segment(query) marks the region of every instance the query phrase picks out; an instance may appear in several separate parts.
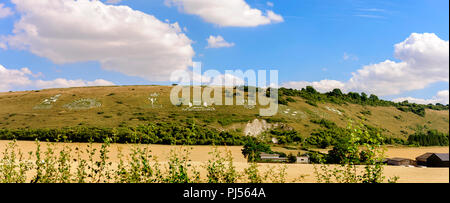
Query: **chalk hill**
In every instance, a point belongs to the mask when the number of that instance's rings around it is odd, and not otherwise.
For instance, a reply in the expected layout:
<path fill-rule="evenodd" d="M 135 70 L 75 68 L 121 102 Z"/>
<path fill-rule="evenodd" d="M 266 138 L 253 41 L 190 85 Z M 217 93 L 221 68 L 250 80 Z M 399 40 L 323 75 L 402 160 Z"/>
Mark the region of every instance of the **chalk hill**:
<path fill-rule="evenodd" d="M 259 117 L 259 106 L 253 107 L 248 105 L 238 106 L 204 106 L 200 107 L 178 106 L 171 105 L 169 95 L 172 87 L 164 86 L 114 86 L 112 87 L 89 87 L 0 93 L 0 128 L 7 128 L 11 129 L 20 128 L 56 128 L 80 126 L 114 127 L 123 126 L 134 126 L 149 122 L 184 122 L 188 119 L 194 119 L 196 124 L 209 126 L 221 130 L 234 130 L 243 134 L 248 126 L 253 127 L 250 123 L 257 119 L 271 124 L 266 126 L 285 126 L 297 130 L 303 137 L 307 137 L 315 129 L 320 128 L 311 120 L 325 119 L 333 122 L 342 127 L 346 127 L 350 121 L 360 122 L 383 130 L 383 134 L 389 137 L 406 138 L 418 128 L 424 127 L 447 133 L 449 132 L 449 111 L 427 109 L 424 117 L 415 113 L 402 111 L 392 106 L 375 106 L 354 104 L 350 103 L 340 104 L 329 102 L 318 102 L 313 105 L 303 98 L 295 96 L 290 97 L 290 102 L 285 105 L 280 105 L 277 115 L 269 118 L 265 117 Z"/>

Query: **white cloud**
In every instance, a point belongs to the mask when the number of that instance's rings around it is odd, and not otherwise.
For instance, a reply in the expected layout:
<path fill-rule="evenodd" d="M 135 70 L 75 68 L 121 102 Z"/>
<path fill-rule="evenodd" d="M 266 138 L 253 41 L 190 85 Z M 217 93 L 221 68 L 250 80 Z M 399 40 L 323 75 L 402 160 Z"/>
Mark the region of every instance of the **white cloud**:
<path fill-rule="evenodd" d="M 270 20 L 271 18 L 271 21 L 276 22 L 283 22 L 284 20 L 282 16 L 277 14 L 272 11 L 268 10 L 270 11 L 267 11 L 267 16 Z"/>
<path fill-rule="evenodd" d="M 113 4 L 117 4 L 121 2 L 123 0 L 106 0 L 106 3 Z"/>
<path fill-rule="evenodd" d="M 434 104 L 438 103 L 443 104 L 449 104 L 449 90 L 442 90 L 444 91 L 439 91 L 436 96 L 435 96 L 431 99 L 424 99 L 409 97 L 405 97 L 399 98 L 392 100 L 395 102 L 402 102 L 407 100 L 407 101 L 411 103 L 424 104 Z"/>
<path fill-rule="evenodd" d="M 423 89 L 434 83 L 441 82 L 449 82 L 449 41 L 444 41 L 432 33 L 425 33 L 423 34 L 413 33 L 404 41 L 395 45 L 395 57 L 401 61 L 397 62 L 389 60 L 376 64 L 367 65 L 355 72 L 350 80 L 346 82 L 332 81 L 327 80 L 318 82 L 287 82 L 282 86 L 301 88 L 307 85 L 312 85 L 323 92 L 335 88 L 339 88 L 346 92 L 353 91 L 360 92 L 364 92 L 381 96 L 392 95 L 397 95 L 404 92 Z"/>
<path fill-rule="evenodd" d="M 442 40 L 434 34 L 427 33 L 421 34 L 414 33 L 404 41 L 395 45 L 395 57 L 401 61 L 397 62 L 387 60 L 381 63 L 366 66 L 354 73 L 347 85 L 349 89 L 359 91 L 365 91 L 381 95 L 395 95 L 407 91 L 425 89 L 428 85 L 439 82 L 449 82 L 449 41 Z"/>
<path fill-rule="evenodd" d="M 232 74 L 227 73 L 223 74 L 217 71 L 213 70 L 208 71 L 202 74 L 194 72 L 190 70 L 188 71 L 175 71 L 171 78 L 171 82 L 181 85 L 192 85 L 193 82 L 195 86 L 196 85 L 217 86 L 238 86 L 245 85 L 245 81 L 243 77 Z"/>
<path fill-rule="evenodd" d="M 267 4 L 266 2 L 267 6 L 272 7 L 274 7 L 274 3 L 272 2 L 267 2 Z"/>
<path fill-rule="evenodd" d="M 282 86 L 288 88 L 301 89 L 307 87 L 305 86 L 310 86 L 314 87 L 317 91 L 322 92 L 327 92 L 331 91 L 336 88 L 343 89 L 345 88 L 345 83 L 339 82 L 341 81 L 331 80 L 321 80 L 323 81 L 315 82 L 298 81 L 296 82 L 288 82 L 281 85 Z"/>
<path fill-rule="evenodd" d="M 77 80 L 69 80 L 61 78 L 60 78 L 53 80 L 49 81 L 39 80 L 34 81 L 34 86 L 41 89 L 54 88 L 64 88 L 75 87 L 96 86 L 112 86 L 115 84 L 114 83 L 102 79 L 98 79 L 93 81 L 87 81 L 79 79 Z"/>
<path fill-rule="evenodd" d="M 34 74 L 27 68 L 23 68 L 19 70 L 12 69 L 8 69 L 1 65 L 0 66 L 0 92 L 8 91 L 19 88 L 20 89 L 34 89 L 57 88 L 75 87 L 92 86 L 109 86 L 114 85 L 114 83 L 102 79 L 98 79 L 93 81 L 87 81 L 79 79 L 77 80 L 69 80 L 61 78 L 56 79 L 48 81 L 39 79 L 37 80 L 33 77 L 38 77 L 42 74 Z"/>
<path fill-rule="evenodd" d="M 31 84 L 32 82 L 29 78 L 30 74 L 31 76 L 31 71 L 27 68 L 23 68 L 19 70 L 14 70 L 6 69 L 4 66 L 0 65 L 0 91 L 8 91 L 12 89 L 13 87 L 18 86 L 26 86 Z"/>
<path fill-rule="evenodd" d="M 284 21 L 283 17 L 270 10 L 268 10 L 264 13 L 260 10 L 251 7 L 243 0 L 165 0 L 167 6 L 176 6 L 182 11 L 186 13 L 199 16 L 207 22 L 226 27 L 253 27 L 275 23 L 283 22 Z"/>
<path fill-rule="evenodd" d="M 232 43 L 230 43 L 226 41 L 225 41 L 223 37 L 219 35 L 220 36 L 214 37 L 216 36 L 210 36 L 207 40 L 208 44 L 207 48 L 217 48 L 228 47 L 232 47 L 236 44 Z"/>
<path fill-rule="evenodd" d="M 28 50 L 39 56 L 47 58 L 58 64 L 92 61 L 98 61 L 103 69 L 120 72 L 130 76 L 137 76 L 156 81 L 168 81 L 171 71 L 180 70 L 186 70 L 192 63 L 192 57 L 196 54 L 191 46 L 192 41 L 183 33 L 177 23 L 165 23 L 152 16 L 125 6 L 104 5 L 101 1 L 77 0 L 41 0 L 37 1 L 21 0 L 12 0 L 22 18 L 15 24 L 13 34 L 5 39 L 10 47 Z"/>
<path fill-rule="evenodd" d="M 0 3 L 0 19 L 3 18 L 5 18 L 14 14 L 14 12 L 10 9 L 12 8 L 5 7 L 4 4 Z"/>

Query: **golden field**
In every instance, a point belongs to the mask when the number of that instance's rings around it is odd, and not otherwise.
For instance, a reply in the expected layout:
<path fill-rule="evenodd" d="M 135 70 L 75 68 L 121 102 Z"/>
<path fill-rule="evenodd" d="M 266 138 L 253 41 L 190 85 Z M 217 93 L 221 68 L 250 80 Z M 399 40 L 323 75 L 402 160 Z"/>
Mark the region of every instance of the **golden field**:
<path fill-rule="evenodd" d="M 398 182 L 403 183 L 449 183 L 449 168 L 413 168 L 398 166 L 385 166 L 384 175 L 387 177 L 399 176 Z M 416 148 L 408 147 L 388 147 L 386 152 L 387 158 L 400 157 L 415 159 L 413 158 L 427 152 L 434 152 L 449 153 L 449 147 L 420 147 Z M 287 182 L 299 182 L 310 183 L 315 182 L 314 165 L 310 164 L 305 165 L 301 164 L 287 164 Z M 212 157 L 208 153 L 213 151 L 214 146 L 189 146 L 190 150 L 190 156 L 191 164 L 197 168 L 202 174 L 206 174 L 203 165 Z M 234 164 L 238 171 L 242 171 L 249 166 L 241 152 L 242 147 L 236 146 L 230 147 L 218 146 L 217 149 L 222 152 L 230 150 L 234 159 Z M 185 147 L 179 146 L 153 145 L 149 145 L 153 156 L 157 157 L 159 162 L 163 164 L 167 161 L 171 150 L 178 150 Z M 110 148 L 109 159 L 115 165 L 119 161 L 118 156 L 120 151 L 125 155 L 131 152 L 132 145 L 118 144 L 112 144 Z M 25 154 L 25 158 L 28 158 L 28 152 L 35 151 L 36 147 L 35 142 L 21 141 L 17 141 L 18 145 L 21 151 Z M 80 151 L 86 151 L 88 144 L 82 143 L 72 143 L 66 144 L 62 143 L 54 144 L 55 149 L 61 149 L 65 146 L 69 146 L 72 149 L 78 148 Z M 284 164 L 260 164 L 262 172 L 270 167 L 279 168 Z M 0 152 L 3 152 L 10 141 L 0 141 Z M 41 152 L 46 151 L 48 143 L 41 143 Z M 93 147 L 99 149 L 102 144 L 93 144 Z M 305 177 L 300 181 L 296 180 L 301 176 Z M 83 158 L 87 158 L 86 154 Z M 32 156 L 29 160 L 33 160 Z"/>

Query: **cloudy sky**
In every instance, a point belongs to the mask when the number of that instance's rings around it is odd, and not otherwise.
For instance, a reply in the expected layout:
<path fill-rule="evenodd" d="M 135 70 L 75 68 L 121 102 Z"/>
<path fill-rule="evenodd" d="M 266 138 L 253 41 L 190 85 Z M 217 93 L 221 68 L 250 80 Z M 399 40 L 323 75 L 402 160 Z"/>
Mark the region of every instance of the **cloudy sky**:
<path fill-rule="evenodd" d="M 103 0 L 0 0 L 0 91 L 11 91 L 73 86 L 169 84 L 170 74 L 175 71 L 191 69 L 193 62 L 201 62 L 204 70 L 215 69 L 220 71 L 240 69 L 279 69 L 279 81 L 282 86 L 300 88 L 310 85 L 323 92 L 339 87 L 347 92 L 352 91 L 377 94 L 383 98 L 396 101 L 408 100 L 419 103 L 449 103 L 449 0 L 443 0 L 294 0 Z"/>

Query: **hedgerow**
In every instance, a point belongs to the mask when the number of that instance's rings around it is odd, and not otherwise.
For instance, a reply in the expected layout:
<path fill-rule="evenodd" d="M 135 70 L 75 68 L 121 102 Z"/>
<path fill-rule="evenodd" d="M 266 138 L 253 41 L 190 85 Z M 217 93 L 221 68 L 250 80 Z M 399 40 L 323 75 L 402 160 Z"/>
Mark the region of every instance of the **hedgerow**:
<path fill-rule="evenodd" d="M 112 128 L 90 127 L 79 126 L 56 129 L 0 129 L 0 140 L 25 140 L 32 141 L 36 140 L 53 142 L 56 141 L 68 141 L 85 143 L 91 141 L 101 143 L 105 139 L 109 138 L 118 143 L 131 143 L 154 144 L 185 145 L 227 145 L 231 146 L 238 145 L 244 145 L 248 139 L 256 139 L 244 136 L 236 132 L 220 131 L 193 123 L 189 124 L 169 123 L 149 123 L 144 125 L 140 125 L 136 127 L 122 127 Z"/>

